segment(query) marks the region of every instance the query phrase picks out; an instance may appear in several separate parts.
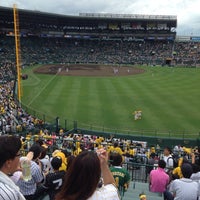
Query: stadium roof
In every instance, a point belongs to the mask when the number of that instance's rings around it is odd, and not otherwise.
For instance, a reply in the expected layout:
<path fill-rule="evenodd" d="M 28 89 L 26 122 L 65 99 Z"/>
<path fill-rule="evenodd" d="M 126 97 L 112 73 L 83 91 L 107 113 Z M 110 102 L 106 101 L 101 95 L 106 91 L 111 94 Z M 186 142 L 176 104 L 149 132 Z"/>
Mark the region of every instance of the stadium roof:
<path fill-rule="evenodd" d="M 81 13 L 78 15 L 82 17 L 86 17 L 95 18 L 93 17 L 100 18 L 104 18 L 121 19 L 128 19 L 133 20 L 131 19 L 148 20 L 177 20 L 177 16 L 175 15 L 145 15 L 133 14 L 135 15 L 131 14 L 120 14 L 104 13 Z"/>
<path fill-rule="evenodd" d="M 132 15 L 110 14 L 86 13 L 82 13 L 78 16 L 67 15 L 55 14 L 44 12 L 29 10 L 27 10 L 19 9 L 19 16 L 20 24 L 27 23 L 35 24 L 36 23 L 54 24 L 62 26 L 68 24 L 68 25 L 76 23 L 85 25 L 90 24 L 97 24 L 97 22 L 138 22 L 151 21 L 155 22 L 166 23 L 170 26 L 173 27 L 177 27 L 177 17 L 172 15 L 166 16 L 168 15 Z M 11 22 L 13 21 L 13 10 L 12 8 L 4 7 L 0 7 L 0 21 Z"/>

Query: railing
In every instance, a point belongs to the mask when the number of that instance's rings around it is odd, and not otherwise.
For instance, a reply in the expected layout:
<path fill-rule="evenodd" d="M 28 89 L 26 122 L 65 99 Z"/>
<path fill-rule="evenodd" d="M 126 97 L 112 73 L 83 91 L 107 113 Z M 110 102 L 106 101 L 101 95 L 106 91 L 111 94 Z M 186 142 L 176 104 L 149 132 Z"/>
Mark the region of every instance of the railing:
<path fill-rule="evenodd" d="M 138 162 L 134 162 L 136 161 L 124 163 L 123 166 L 129 171 L 131 179 L 131 181 L 136 182 L 142 182 L 146 183 L 150 180 L 148 180 L 148 176 L 150 171 L 150 169 L 154 169 L 155 167 L 153 165 L 149 165 L 148 162 L 148 158 L 146 157 L 141 157 L 141 159 L 145 159 Z M 137 157 L 136 155 L 135 157 Z"/>
<path fill-rule="evenodd" d="M 92 131 L 97 131 L 115 133 L 122 133 L 130 135 L 145 136 L 163 137 L 174 138 L 183 138 L 181 139 L 190 138 L 196 138 L 200 137 L 200 132 L 187 130 L 165 130 L 153 129 L 149 130 L 145 129 L 140 129 L 136 130 L 130 129 L 125 129 L 111 128 L 103 126 L 100 126 L 93 124 L 79 123 L 78 121 L 78 126 L 80 129 L 84 129 Z"/>

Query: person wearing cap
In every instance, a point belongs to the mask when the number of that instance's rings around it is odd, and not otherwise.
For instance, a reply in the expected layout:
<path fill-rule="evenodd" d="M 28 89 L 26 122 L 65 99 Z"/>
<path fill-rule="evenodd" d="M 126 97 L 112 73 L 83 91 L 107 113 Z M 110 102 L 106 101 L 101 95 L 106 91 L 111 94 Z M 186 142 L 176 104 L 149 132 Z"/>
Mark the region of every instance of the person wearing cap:
<path fill-rule="evenodd" d="M 66 171 L 67 167 L 67 160 L 65 154 L 60 150 L 56 150 L 52 153 L 52 157 L 60 157 L 62 161 L 62 163 L 59 169 L 61 171 Z"/>
<path fill-rule="evenodd" d="M 140 200 L 147 200 L 146 195 L 142 193 L 142 194 L 139 195 Z"/>

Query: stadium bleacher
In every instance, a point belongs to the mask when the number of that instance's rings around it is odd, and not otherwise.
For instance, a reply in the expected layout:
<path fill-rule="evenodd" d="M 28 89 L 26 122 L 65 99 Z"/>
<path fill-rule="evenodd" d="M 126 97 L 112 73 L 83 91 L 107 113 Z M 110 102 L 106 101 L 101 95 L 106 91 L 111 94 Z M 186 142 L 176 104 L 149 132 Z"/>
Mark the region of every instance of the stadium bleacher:
<path fill-rule="evenodd" d="M 122 42 L 118 41 L 104 41 L 82 40 L 70 40 L 63 38 L 46 38 L 31 37 L 27 38 L 21 38 L 21 43 L 22 61 L 24 65 L 28 65 L 40 63 L 44 64 L 51 63 L 88 63 L 111 64 L 147 64 L 153 62 L 158 64 L 162 64 L 165 58 L 170 56 L 172 52 L 172 48 L 173 44 L 164 42 L 130 42 L 126 41 Z M 2 52 L 0 53 L 0 57 L 4 58 L 8 60 L 14 61 L 15 58 L 14 49 L 9 47 L 14 46 L 14 38 L 5 36 L 0 38 L 0 43 L 2 43 Z"/>
<path fill-rule="evenodd" d="M 174 57 L 176 61 L 176 64 L 181 65 L 189 65 L 187 66 L 193 65 L 195 66 L 200 64 L 200 43 L 198 42 L 175 42 L 174 49 Z"/>
<path fill-rule="evenodd" d="M 166 64 L 166 59 L 170 59 L 174 65 L 200 65 L 199 52 L 199 44 L 197 38 L 191 39 L 186 42 L 182 41 L 176 42 L 176 38 L 177 16 L 170 16 L 126 15 L 86 14 L 83 13 L 78 16 L 59 15 L 34 11 L 24 10 L 19 10 L 19 20 L 21 32 L 21 47 L 22 61 L 25 66 L 39 63 L 43 64 L 52 63 L 86 63 L 115 64 L 135 64 L 162 65 Z M 0 59 L 15 61 L 13 21 L 13 13 L 11 8 L 0 7 L 0 23 L 2 28 L 0 28 Z"/>
<path fill-rule="evenodd" d="M 51 38 L 28 37 L 24 38 L 21 38 L 21 43 L 22 61 L 24 66 L 38 64 L 61 63 L 86 63 L 109 64 L 135 64 L 158 65 L 165 65 L 165 59 L 173 56 L 175 61 L 176 65 L 196 65 L 200 64 L 199 53 L 199 43 L 174 42 L 158 41 L 134 41 L 102 41 L 66 39 L 64 38 Z M 14 45 L 14 38 L 12 37 L 1 36 L 0 39 L 1 46 L 0 59 L 14 62 L 15 58 Z"/>
<path fill-rule="evenodd" d="M 20 132 L 26 130 L 31 130 L 42 125 L 43 122 L 35 117 L 32 116 L 25 112 L 21 107 L 19 103 L 15 97 L 15 85 L 16 77 L 15 66 L 12 62 L 8 61 L 10 62 L 1 62 L 0 65 L 0 134 L 7 134 Z"/>

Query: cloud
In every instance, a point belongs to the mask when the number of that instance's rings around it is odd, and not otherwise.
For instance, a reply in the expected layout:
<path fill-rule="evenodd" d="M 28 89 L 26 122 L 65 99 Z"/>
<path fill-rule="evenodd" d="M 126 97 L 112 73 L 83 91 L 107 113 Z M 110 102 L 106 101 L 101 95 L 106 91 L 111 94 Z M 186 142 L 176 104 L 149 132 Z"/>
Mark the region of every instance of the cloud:
<path fill-rule="evenodd" d="M 173 15 L 177 15 L 178 19 L 178 34 L 190 34 L 192 29 L 195 34 L 200 35 L 200 11 L 199 13 L 200 1 L 198 0 L 137 0 L 125 0 L 121 1 L 117 0 L 80 0 L 76 1 L 72 0 L 44 0 L 46 1 L 38 0 L 31 1 L 23 0 L 0 0 L 0 6 L 5 6 L 12 7 L 13 3 L 16 3 L 19 8 L 49 12 L 70 15 L 77 15 L 81 12 L 104 13 L 131 14 L 156 14 Z"/>

